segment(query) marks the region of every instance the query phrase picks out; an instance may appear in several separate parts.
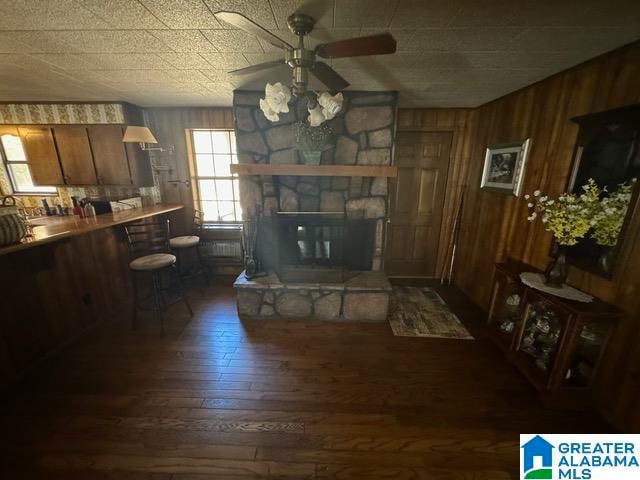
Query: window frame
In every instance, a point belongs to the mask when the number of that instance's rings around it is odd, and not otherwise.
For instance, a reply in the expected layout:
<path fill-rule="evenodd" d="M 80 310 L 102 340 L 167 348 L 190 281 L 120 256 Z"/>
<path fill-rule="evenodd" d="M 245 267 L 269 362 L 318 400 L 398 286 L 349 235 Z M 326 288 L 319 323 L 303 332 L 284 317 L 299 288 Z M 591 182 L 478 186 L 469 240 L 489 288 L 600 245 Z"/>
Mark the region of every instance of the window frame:
<path fill-rule="evenodd" d="M 188 149 L 188 156 L 193 198 L 193 203 L 194 209 L 204 212 L 203 203 L 210 200 L 203 200 L 200 188 L 200 180 L 232 180 L 232 189 L 235 220 L 229 221 L 204 219 L 204 227 L 213 228 L 217 226 L 221 228 L 236 228 L 242 226 L 242 212 L 237 212 L 236 205 L 240 205 L 239 180 L 239 175 L 223 176 L 199 175 L 197 167 L 194 132 L 219 132 L 232 133 L 235 137 L 235 132 L 233 128 L 191 128 L 185 129 L 185 133 Z M 231 152 L 217 153 L 223 155 L 231 155 L 231 164 L 238 163 L 238 154 L 233 145 Z M 238 192 L 233 185 L 233 181 L 238 181 Z M 229 200 L 219 200 L 216 192 L 216 200 L 211 200 L 217 202 Z M 216 151 L 210 154 L 215 155 Z"/>
<path fill-rule="evenodd" d="M 19 196 L 57 196 L 58 194 L 57 187 L 52 185 L 36 185 L 34 184 L 28 157 L 21 136 L 8 133 L 2 133 L 0 136 L 0 155 L 2 158 L 2 165 L 11 186 L 13 192 L 12 195 Z M 19 188 L 10 165 L 26 165 L 28 170 L 29 176 L 34 187 L 52 188 L 52 190 L 48 191 L 36 190 L 27 190 Z M 9 160 L 5 150 L 5 147 L 1 137 L 5 135 L 15 136 L 20 142 L 24 154 L 25 160 Z"/>

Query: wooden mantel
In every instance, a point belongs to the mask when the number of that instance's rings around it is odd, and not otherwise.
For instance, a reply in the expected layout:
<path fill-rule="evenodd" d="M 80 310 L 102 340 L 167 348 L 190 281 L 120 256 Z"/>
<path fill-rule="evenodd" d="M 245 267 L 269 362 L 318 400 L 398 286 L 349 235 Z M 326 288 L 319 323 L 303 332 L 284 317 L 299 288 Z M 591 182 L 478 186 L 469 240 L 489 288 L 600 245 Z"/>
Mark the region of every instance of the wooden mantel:
<path fill-rule="evenodd" d="M 299 176 L 336 176 L 359 177 L 397 177 L 397 166 L 363 165 L 310 165 L 288 164 L 231 164 L 231 172 L 240 175 L 276 175 Z"/>

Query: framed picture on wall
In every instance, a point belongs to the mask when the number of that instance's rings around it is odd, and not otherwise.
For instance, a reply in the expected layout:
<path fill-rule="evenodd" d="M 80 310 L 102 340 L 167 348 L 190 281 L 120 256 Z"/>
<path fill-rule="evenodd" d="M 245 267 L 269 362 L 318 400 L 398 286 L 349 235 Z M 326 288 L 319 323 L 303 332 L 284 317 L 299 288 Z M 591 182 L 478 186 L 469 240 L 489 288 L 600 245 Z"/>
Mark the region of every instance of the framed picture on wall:
<path fill-rule="evenodd" d="M 521 142 L 495 145 L 487 147 L 485 156 L 483 173 L 481 183 L 481 188 L 484 189 L 512 195 L 519 197 L 523 181 L 526 162 L 528 156 L 530 144 L 530 138 Z"/>

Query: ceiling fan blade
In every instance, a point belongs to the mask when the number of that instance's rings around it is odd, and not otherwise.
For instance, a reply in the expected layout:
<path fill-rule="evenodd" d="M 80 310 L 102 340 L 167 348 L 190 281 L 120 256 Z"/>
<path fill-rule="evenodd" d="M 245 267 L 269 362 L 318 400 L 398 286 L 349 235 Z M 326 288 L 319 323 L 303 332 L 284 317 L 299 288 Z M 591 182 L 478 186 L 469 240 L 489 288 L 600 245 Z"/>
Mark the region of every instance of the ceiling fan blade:
<path fill-rule="evenodd" d="M 230 71 L 227 73 L 234 75 L 242 75 L 249 74 L 272 68 L 283 65 L 285 65 L 284 60 L 276 60 L 272 61 L 269 61 L 243 68 Z"/>
<path fill-rule="evenodd" d="M 317 55 L 324 58 L 336 58 L 388 54 L 395 53 L 396 49 L 396 41 L 390 33 L 386 33 L 364 37 L 360 37 L 332 42 L 318 45 L 315 50 Z"/>
<path fill-rule="evenodd" d="M 317 60 L 314 65 L 310 70 L 313 75 L 333 91 L 339 91 L 343 90 L 351 84 L 347 81 L 326 63 Z"/>
<path fill-rule="evenodd" d="M 272 45 L 285 50 L 292 50 L 294 47 L 286 41 L 281 39 L 240 13 L 234 12 L 220 11 L 213 14 L 216 18 L 256 36 L 262 39 Z"/>

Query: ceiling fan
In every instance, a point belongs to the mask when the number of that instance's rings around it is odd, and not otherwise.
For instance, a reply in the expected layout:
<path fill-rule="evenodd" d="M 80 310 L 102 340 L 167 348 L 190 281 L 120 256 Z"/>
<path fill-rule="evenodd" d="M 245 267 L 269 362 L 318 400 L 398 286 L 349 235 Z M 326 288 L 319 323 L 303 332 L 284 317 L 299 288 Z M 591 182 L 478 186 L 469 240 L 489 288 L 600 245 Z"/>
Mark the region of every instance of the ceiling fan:
<path fill-rule="evenodd" d="M 317 60 L 317 56 L 325 59 L 388 54 L 396 53 L 396 41 L 390 33 L 347 39 L 318 45 L 313 49 L 305 48 L 304 37 L 312 31 L 316 21 L 312 16 L 297 12 L 289 16 L 287 20 L 288 27 L 298 38 L 298 45 L 294 46 L 278 37 L 242 14 L 235 12 L 221 11 L 214 14 L 216 18 L 254 35 L 275 46 L 285 51 L 284 59 L 266 62 L 228 72 L 235 75 L 249 74 L 286 64 L 292 68 L 293 90 L 294 95 L 302 95 L 307 89 L 309 72 L 330 89 L 335 92 L 345 89 L 350 83 L 346 80 L 325 62 Z"/>

